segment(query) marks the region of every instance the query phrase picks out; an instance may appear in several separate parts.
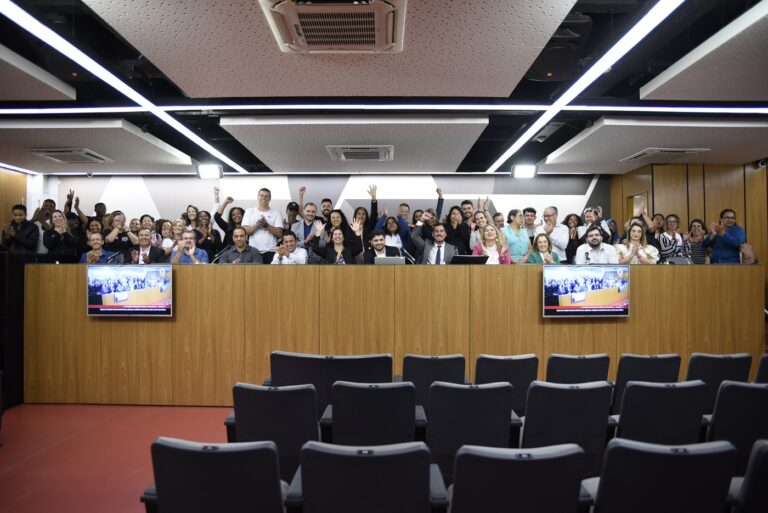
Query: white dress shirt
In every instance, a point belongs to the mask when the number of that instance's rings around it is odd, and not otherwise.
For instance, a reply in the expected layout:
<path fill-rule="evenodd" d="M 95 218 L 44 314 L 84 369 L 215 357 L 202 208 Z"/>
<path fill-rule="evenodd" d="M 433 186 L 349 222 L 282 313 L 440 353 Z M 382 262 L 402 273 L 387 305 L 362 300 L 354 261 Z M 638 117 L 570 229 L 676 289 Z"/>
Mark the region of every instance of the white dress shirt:
<path fill-rule="evenodd" d="M 293 252 L 286 256 L 281 258 L 281 254 L 277 253 L 276 252 L 271 263 L 271 264 L 282 265 L 295 265 L 306 264 L 308 256 L 307 251 L 303 248 L 297 247 Z"/>
<path fill-rule="evenodd" d="M 445 258 L 445 242 L 439 244 L 437 243 L 433 246 L 429 253 L 428 257 L 427 264 L 434 265 L 437 254 L 438 247 L 441 248 L 441 258 L 440 265 L 446 265 Z"/>
<path fill-rule="evenodd" d="M 619 262 L 618 255 L 615 248 L 611 245 L 603 243 L 596 249 L 593 249 L 590 245 L 585 243 L 578 247 L 574 259 L 574 263 L 579 265 L 590 264 L 618 264 Z"/>

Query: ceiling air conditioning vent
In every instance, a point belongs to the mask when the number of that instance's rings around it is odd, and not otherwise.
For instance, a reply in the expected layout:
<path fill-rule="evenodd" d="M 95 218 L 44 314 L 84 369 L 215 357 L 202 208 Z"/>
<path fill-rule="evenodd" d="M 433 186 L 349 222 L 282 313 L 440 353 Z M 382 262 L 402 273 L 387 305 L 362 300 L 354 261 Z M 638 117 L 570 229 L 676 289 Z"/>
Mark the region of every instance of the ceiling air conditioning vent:
<path fill-rule="evenodd" d="M 335 161 L 392 161 L 394 156 L 394 145 L 348 145 L 344 146 L 328 145 L 326 149 L 331 159 Z"/>
<path fill-rule="evenodd" d="M 620 159 L 620 162 L 633 162 L 638 161 L 656 163 L 664 163 L 695 155 L 710 151 L 710 148 L 646 148 L 636 153 Z"/>
<path fill-rule="evenodd" d="M 402 51 L 403 45 L 405 8 L 407 0 L 373 0 L 339 1 L 258 0 L 281 50 L 288 53 L 393 53 Z"/>
<path fill-rule="evenodd" d="M 114 162 L 112 160 L 91 150 L 84 148 L 58 148 L 54 149 L 35 149 L 29 150 L 30 154 L 51 160 L 58 163 L 77 164 L 88 164 Z"/>

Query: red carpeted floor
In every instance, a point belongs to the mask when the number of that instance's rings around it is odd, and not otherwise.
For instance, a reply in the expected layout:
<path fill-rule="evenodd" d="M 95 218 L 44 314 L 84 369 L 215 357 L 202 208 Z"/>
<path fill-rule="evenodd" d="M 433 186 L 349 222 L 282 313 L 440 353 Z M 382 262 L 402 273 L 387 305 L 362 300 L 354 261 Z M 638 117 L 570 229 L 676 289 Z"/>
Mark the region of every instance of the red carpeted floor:
<path fill-rule="evenodd" d="M 144 488 L 153 481 L 149 446 L 157 436 L 168 436 L 198 441 L 226 442 L 226 435 L 223 421 L 231 408 L 115 406 L 60 405 L 21 405 L 6 411 L 3 417 L 0 437 L 0 513 L 78 512 L 83 513 L 137 513 L 144 510 L 139 497 Z"/>

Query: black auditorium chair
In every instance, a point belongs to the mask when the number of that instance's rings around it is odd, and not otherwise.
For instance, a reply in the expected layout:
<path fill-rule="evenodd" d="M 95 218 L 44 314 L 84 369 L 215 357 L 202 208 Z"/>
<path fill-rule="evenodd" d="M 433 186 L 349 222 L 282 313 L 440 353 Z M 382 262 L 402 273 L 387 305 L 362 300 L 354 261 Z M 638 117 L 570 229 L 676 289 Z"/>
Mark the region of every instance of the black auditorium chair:
<path fill-rule="evenodd" d="M 768 352 L 761 355 L 756 376 L 755 383 L 768 383 Z"/>
<path fill-rule="evenodd" d="M 747 382 L 752 358 L 749 353 L 721 354 L 692 353 L 689 362 L 686 380 L 703 380 L 707 385 L 707 402 L 705 407 L 707 415 L 712 412 L 720 383 L 726 380 Z"/>
<path fill-rule="evenodd" d="M 704 382 L 698 380 L 689 382 L 657 383 L 634 381 L 627 383 L 624 392 L 624 401 L 620 415 L 616 416 L 618 422 L 617 437 L 651 443 L 672 445 L 698 443 L 701 430 L 701 423 L 706 400 L 706 386 Z"/>
<path fill-rule="evenodd" d="M 332 443 L 344 445 L 380 445 L 415 441 L 415 386 L 409 382 L 387 383 L 356 383 L 337 380 L 332 389 L 333 404 L 328 406 L 325 413 L 332 418 Z"/>
<path fill-rule="evenodd" d="M 672 383 L 678 381 L 681 357 L 677 354 L 642 355 L 630 354 L 622 354 L 619 360 L 612 407 L 612 414 L 619 414 L 621 410 L 624 388 L 629 381 L 637 381 L 663 383 Z"/>
<path fill-rule="evenodd" d="M 403 361 L 403 381 L 414 383 L 416 395 L 416 404 L 426 410 L 429 394 L 429 389 L 433 382 L 438 381 L 461 384 L 465 383 L 465 361 L 464 356 L 460 354 L 436 356 L 429 356 L 410 354 L 405 354 Z"/>
<path fill-rule="evenodd" d="M 147 512 L 174 513 L 208 513 L 214 511 L 225 511 L 229 513 L 250 512 L 281 513 L 288 484 L 280 481 L 277 448 L 272 441 L 232 444 L 208 444 L 161 437 L 152 444 L 151 449 L 155 483 L 146 490 L 141 498 Z"/>
<path fill-rule="evenodd" d="M 653 444 L 617 438 L 609 441 L 605 452 L 603 469 L 600 477 L 587 479 L 582 482 L 583 487 L 591 493 L 595 501 L 593 513 L 646 513 L 650 512 L 671 513 L 722 513 L 725 507 L 735 460 L 735 450 L 729 442 L 717 442 L 676 446 Z"/>
<path fill-rule="evenodd" d="M 283 480 L 290 481 L 299 463 L 300 450 L 305 442 L 318 440 L 319 432 L 314 385 L 300 385 L 280 387 L 269 387 L 237 383 L 233 389 L 233 396 L 236 422 L 236 442 L 248 442 L 266 440 L 274 441 L 278 447 L 280 459 L 280 471 Z"/>
<path fill-rule="evenodd" d="M 744 477 L 733 479 L 738 482 L 738 492 L 735 496 L 735 504 L 732 513 L 765 513 L 768 509 L 768 440 L 758 440 L 753 447 Z"/>
<path fill-rule="evenodd" d="M 434 462 L 438 464 L 447 483 L 452 482 L 453 466 L 457 450 L 464 445 L 478 445 L 492 447 L 509 448 L 510 440 L 510 422 L 512 411 L 512 385 L 505 382 L 492 383 L 480 385 L 465 385 L 438 381 L 432 384 L 429 394 L 429 418 L 426 438 Z"/>
<path fill-rule="evenodd" d="M 564 444 L 540 448 L 518 449 L 505 449 L 466 445 L 457 451 L 453 486 L 449 490 L 451 513 L 467 513 L 513 511 L 545 513 L 576 512 L 580 496 L 580 485 L 585 457 L 583 450 L 577 444 Z"/>
<path fill-rule="evenodd" d="M 431 465 L 429 449 L 423 442 L 414 442 L 377 446 L 358 447 L 326 444 L 321 442 L 308 442 L 301 451 L 301 466 L 290 486 L 286 502 L 288 512 L 319 513 L 428 513 L 432 511 L 444 511 L 447 506 L 447 493 L 439 471 L 435 465 Z"/>
<path fill-rule="evenodd" d="M 758 384 L 728 381 L 723 381 L 720 386 L 707 435 L 707 441 L 726 440 L 735 445 L 738 455 L 737 475 L 743 475 L 753 444 L 759 439 L 768 439 L 768 384 Z"/>
<path fill-rule="evenodd" d="M 547 360 L 546 381 L 553 383 L 558 383 L 569 384 L 590 382 L 607 380 L 610 357 L 606 354 L 577 355 L 551 354 Z"/>
<path fill-rule="evenodd" d="M 540 447 L 568 443 L 576 443 L 584 449 L 586 456 L 583 476 L 595 476 L 599 474 L 601 461 L 606 437 L 612 389 L 611 383 L 604 381 L 576 384 L 558 384 L 546 382 L 534 381 L 528 389 L 527 407 L 520 448 Z"/>
<path fill-rule="evenodd" d="M 530 354 L 511 356 L 498 356 L 481 354 L 477 358 L 475 372 L 475 384 L 481 384 L 499 382 L 510 382 L 513 387 L 513 408 L 519 416 L 525 415 L 525 404 L 528 386 L 537 378 L 539 360 L 535 354 Z"/>
<path fill-rule="evenodd" d="M 280 386 L 304 384 L 313 384 L 316 388 L 318 413 L 320 416 L 331 401 L 331 386 L 337 381 L 344 381 L 374 383 L 392 382 L 392 356 L 387 354 L 340 356 L 326 355 L 318 355 L 275 351 L 270 354 L 271 375 L 270 384 L 274 386 Z"/>

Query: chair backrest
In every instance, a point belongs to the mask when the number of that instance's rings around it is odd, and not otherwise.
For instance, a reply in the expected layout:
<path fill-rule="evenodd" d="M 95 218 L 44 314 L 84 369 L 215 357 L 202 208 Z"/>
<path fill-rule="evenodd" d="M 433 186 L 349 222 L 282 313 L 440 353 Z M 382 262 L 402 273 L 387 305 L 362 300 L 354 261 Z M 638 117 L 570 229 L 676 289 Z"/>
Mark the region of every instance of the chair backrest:
<path fill-rule="evenodd" d="M 467 513 L 501 511 L 535 511 L 539 513 L 557 513 L 567 511 L 577 511 L 585 454 L 577 444 L 564 444 L 544 448 L 512 449 L 492 448 L 466 445 L 458 450 L 456 457 L 453 488 L 450 507 L 450 513 Z"/>
<path fill-rule="evenodd" d="M 281 513 L 283 501 L 278 466 L 277 446 L 270 441 L 235 444 L 206 444 L 161 437 L 152 444 L 151 449 L 157 495 L 158 510 L 164 513 L 199 513 L 215 511 L 225 511 L 234 513 L 259 511 Z"/>
<path fill-rule="evenodd" d="M 706 413 L 712 412 L 720 384 L 725 380 L 738 381 L 747 381 L 751 364 L 752 357 L 749 353 L 721 354 L 692 353 L 688 364 L 687 381 L 700 379 L 707 384 L 707 396 Z"/>
<path fill-rule="evenodd" d="M 768 352 L 761 355 L 756 376 L 755 383 L 768 383 Z"/>
<path fill-rule="evenodd" d="M 701 380 L 687 382 L 673 383 L 656 383 L 631 381 L 625 385 L 624 402 L 616 436 L 628 439 L 651 443 L 672 445 L 698 443 L 701 431 L 701 423 L 706 400 L 706 384 Z"/>
<path fill-rule="evenodd" d="M 460 354 L 436 356 L 429 356 L 410 354 L 405 354 L 403 361 L 403 380 L 414 383 L 416 394 L 416 404 L 423 405 L 426 411 L 428 405 L 429 389 L 433 382 L 438 381 L 462 384 L 465 379 L 465 361 L 464 356 Z"/>
<path fill-rule="evenodd" d="M 375 513 L 401 512 L 406 513 L 428 513 L 430 509 L 429 469 L 430 461 L 429 448 L 422 442 L 414 442 L 381 446 L 356 447 L 326 444 L 319 442 L 308 442 L 301 452 L 302 508 L 303 513 L 358 513 L 362 512 Z"/>
<path fill-rule="evenodd" d="M 332 387 L 333 407 L 333 421 L 332 430 L 334 443 L 342 445 L 380 445 L 415 441 L 415 386 L 409 382 L 369 384 L 338 381 Z"/>
<path fill-rule="evenodd" d="M 456 452 L 462 445 L 478 445 L 490 447 L 509 447 L 512 404 L 512 385 L 506 382 L 502 382 L 479 385 L 466 385 L 442 382 L 436 382 L 431 385 L 429 396 L 429 416 L 426 439 L 434 461 L 439 465 L 447 482 L 451 482 Z"/>
<path fill-rule="evenodd" d="M 546 382 L 555 383 L 572 384 L 607 380 L 610 357 L 606 354 L 576 355 L 555 354 L 551 354 L 548 359 L 547 363 Z"/>
<path fill-rule="evenodd" d="M 726 381 L 721 383 L 707 435 L 707 441 L 726 440 L 735 445 L 738 455 L 737 475 L 743 475 L 752 448 L 757 439 L 768 439 L 768 384 L 756 384 L 740 382 Z"/>
<path fill-rule="evenodd" d="M 612 386 L 609 382 L 605 381 L 577 384 L 558 384 L 546 382 L 534 381 L 528 389 L 527 410 L 523 428 L 521 447 L 525 448 L 570 443 L 576 443 L 584 449 L 586 455 L 585 476 L 598 475 L 607 433 Z"/>
<path fill-rule="evenodd" d="M 233 397 L 235 416 L 237 442 L 268 440 L 274 441 L 279 449 L 281 477 L 289 481 L 298 466 L 301 447 L 307 441 L 319 439 L 319 432 L 314 385 L 300 385 L 280 387 L 269 387 L 238 383 L 233 387 Z"/>
<path fill-rule="evenodd" d="M 331 400 L 331 389 L 334 382 L 343 381 L 375 383 L 392 381 L 392 355 L 386 354 L 343 356 L 306 354 L 279 351 L 275 351 L 270 354 L 271 377 L 271 386 L 281 386 L 305 384 L 313 384 L 316 388 L 318 413 L 322 413 Z"/>
<path fill-rule="evenodd" d="M 521 416 L 525 415 L 525 403 L 528 387 L 532 381 L 537 379 L 539 358 L 534 354 L 530 354 L 510 356 L 499 356 L 480 354 L 476 359 L 475 384 L 481 384 L 497 382 L 510 382 L 513 387 L 513 408 L 517 414 Z"/>
<path fill-rule="evenodd" d="M 717 442 L 676 446 L 659 445 L 617 438 L 609 441 L 605 454 L 605 462 L 599 483 L 595 502 L 594 513 L 610 513 L 620 511 L 624 513 L 645 513 L 652 511 L 683 513 L 721 513 L 724 509 L 734 468 L 735 450 L 729 442 Z"/>
<path fill-rule="evenodd" d="M 768 440 L 758 440 L 753 447 L 747 468 L 741 488 L 736 500 L 736 504 L 732 513 L 765 513 L 768 509 L 768 475 Z"/>
<path fill-rule="evenodd" d="M 628 381 L 637 381 L 661 383 L 670 383 L 678 381 L 681 357 L 677 354 L 644 355 L 628 354 L 622 354 L 619 360 L 612 407 L 612 414 L 620 414 L 624 390 Z"/>

